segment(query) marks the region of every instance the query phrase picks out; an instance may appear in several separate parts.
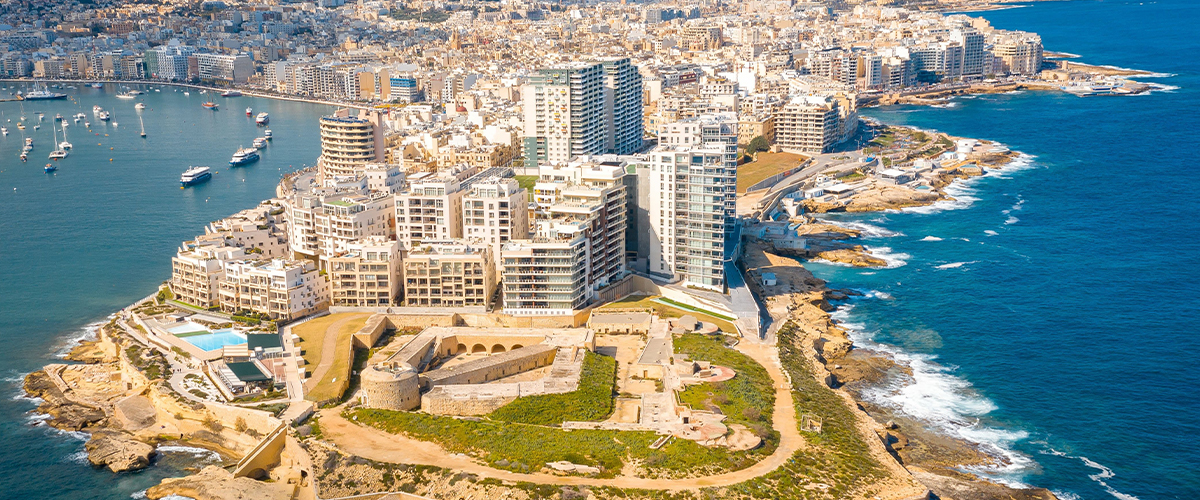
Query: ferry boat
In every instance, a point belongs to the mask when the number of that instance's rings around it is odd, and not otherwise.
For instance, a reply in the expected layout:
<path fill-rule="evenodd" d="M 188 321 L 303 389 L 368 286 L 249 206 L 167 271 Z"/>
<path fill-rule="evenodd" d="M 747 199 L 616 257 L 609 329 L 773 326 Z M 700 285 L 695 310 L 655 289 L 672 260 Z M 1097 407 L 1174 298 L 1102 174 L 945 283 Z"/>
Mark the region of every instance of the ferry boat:
<path fill-rule="evenodd" d="M 253 143 L 254 147 L 260 149 L 266 147 L 267 143 L 266 139 L 262 137 L 254 139 Z"/>
<path fill-rule="evenodd" d="M 272 132 L 269 128 L 264 130 L 264 138 L 269 141 L 272 139 Z"/>
<path fill-rule="evenodd" d="M 219 107 L 219 105 L 211 101 L 204 102 L 201 106 L 207 109 L 217 110 Z"/>
<path fill-rule="evenodd" d="M 57 167 L 51 164 L 47 164 L 44 168 L 45 173 L 52 173 L 56 171 Z"/>
<path fill-rule="evenodd" d="M 198 167 L 191 167 L 182 174 L 180 179 L 181 187 L 185 187 L 205 182 L 211 178 L 210 167 L 196 166 Z"/>
<path fill-rule="evenodd" d="M 139 110 L 143 110 L 147 107 L 146 106 L 144 103 L 140 102 L 135 105 L 135 109 Z"/>
<path fill-rule="evenodd" d="M 24 100 L 44 100 L 63 99 L 67 98 L 67 94 L 61 93 L 51 92 L 47 90 L 33 90 L 23 95 Z"/>
<path fill-rule="evenodd" d="M 247 107 L 245 111 L 247 116 L 253 116 L 253 112 L 251 107 Z"/>
<path fill-rule="evenodd" d="M 234 154 L 229 162 L 230 165 L 235 166 L 243 165 L 255 162 L 259 160 L 259 156 L 256 149 L 251 148 L 241 148 Z"/>
<path fill-rule="evenodd" d="M 269 117 L 267 112 L 261 112 L 256 117 L 256 123 L 260 125 L 265 125 L 269 123 Z"/>
<path fill-rule="evenodd" d="M 99 114 L 98 118 L 102 121 L 108 121 L 110 118 L 110 114 L 106 111 L 100 111 Z"/>
<path fill-rule="evenodd" d="M 235 90 L 230 90 L 222 93 L 221 94 L 222 97 L 237 97 L 242 96 L 242 92 Z"/>

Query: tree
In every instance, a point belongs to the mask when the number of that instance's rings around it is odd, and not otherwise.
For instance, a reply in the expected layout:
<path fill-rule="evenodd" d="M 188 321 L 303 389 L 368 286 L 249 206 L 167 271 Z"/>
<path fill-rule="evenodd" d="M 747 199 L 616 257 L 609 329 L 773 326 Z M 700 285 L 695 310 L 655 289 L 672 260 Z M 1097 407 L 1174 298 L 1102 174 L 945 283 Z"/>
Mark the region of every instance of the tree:
<path fill-rule="evenodd" d="M 746 148 L 747 154 L 752 154 L 763 151 L 769 150 L 769 144 L 765 138 L 761 136 L 756 136 L 751 140 Z"/>

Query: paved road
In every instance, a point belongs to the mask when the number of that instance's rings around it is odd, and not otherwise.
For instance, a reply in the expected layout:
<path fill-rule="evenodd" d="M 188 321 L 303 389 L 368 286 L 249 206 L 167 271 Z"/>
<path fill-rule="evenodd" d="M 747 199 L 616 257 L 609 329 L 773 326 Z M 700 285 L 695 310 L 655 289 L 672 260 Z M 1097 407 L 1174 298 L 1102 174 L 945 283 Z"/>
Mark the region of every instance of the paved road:
<path fill-rule="evenodd" d="M 706 477 L 670 480 L 623 477 L 604 479 L 571 476 L 567 477 L 539 473 L 523 474 L 488 467 L 462 454 L 451 454 L 436 444 L 387 433 L 372 427 L 360 426 L 341 417 L 341 407 L 322 410 L 320 423 L 323 435 L 346 452 L 376 461 L 437 466 L 509 481 L 528 481 L 545 484 L 566 485 L 605 486 L 661 490 L 683 490 L 733 485 L 764 475 L 778 468 L 787 461 L 799 450 L 807 446 L 798 429 L 790 384 L 782 369 L 774 346 L 757 342 L 744 342 L 736 348 L 766 368 L 772 378 L 776 398 L 773 416 L 774 428 L 781 434 L 778 448 L 767 458 L 745 469 Z"/>

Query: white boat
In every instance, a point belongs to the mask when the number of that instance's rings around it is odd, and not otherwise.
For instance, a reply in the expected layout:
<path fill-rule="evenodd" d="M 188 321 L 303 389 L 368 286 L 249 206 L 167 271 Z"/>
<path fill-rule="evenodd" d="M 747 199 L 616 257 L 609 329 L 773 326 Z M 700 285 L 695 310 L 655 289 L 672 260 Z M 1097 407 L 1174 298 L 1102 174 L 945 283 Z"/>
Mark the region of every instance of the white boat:
<path fill-rule="evenodd" d="M 40 129 L 40 125 L 35 125 L 34 128 L 34 130 L 36 130 Z"/>
<path fill-rule="evenodd" d="M 251 107 L 247 107 L 245 111 L 247 116 L 253 116 L 253 111 Z"/>
<path fill-rule="evenodd" d="M 99 114 L 99 119 L 102 121 L 108 121 L 110 118 L 110 114 L 106 111 L 100 111 Z"/>
<path fill-rule="evenodd" d="M 54 160 L 66 158 L 68 156 L 68 152 L 60 147 L 56 149 L 49 154 L 48 158 Z M 55 129 L 54 140 L 57 145 L 57 135 Z"/>
<path fill-rule="evenodd" d="M 183 92 L 185 96 L 190 96 L 190 92 L 186 91 Z"/>
<path fill-rule="evenodd" d="M 0 127 L 0 134 L 5 135 L 5 137 L 9 133 L 7 128 L 5 127 Z"/>
<path fill-rule="evenodd" d="M 123 94 L 118 94 L 116 97 L 120 99 L 134 99 L 135 97 L 136 96 L 128 93 L 121 93 Z"/>
<path fill-rule="evenodd" d="M 265 125 L 269 123 L 269 117 L 267 112 L 261 112 L 256 117 L 256 123 L 260 125 Z"/>
<path fill-rule="evenodd" d="M 271 140 L 273 135 L 271 129 L 270 130 L 269 128 L 264 130 L 264 138 L 268 140 L 269 141 Z"/>
<path fill-rule="evenodd" d="M 141 95 L 145 94 L 145 92 L 140 90 L 135 89 L 127 90 L 127 94 L 136 96 L 137 95 Z"/>
<path fill-rule="evenodd" d="M 264 148 L 267 144 L 267 140 L 265 138 L 261 137 L 259 138 L 254 139 L 253 144 L 254 147 L 260 149 Z"/>
<path fill-rule="evenodd" d="M 252 148 L 240 148 L 232 157 L 228 164 L 235 166 L 239 166 L 255 162 L 259 160 L 259 156 L 256 149 Z"/>
<path fill-rule="evenodd" d="M 95 113 L 97 114 L 99 113 L 104 110 L 103 109 L 102 107 L 98 105 L 94 105 L 92 109 L 94 114 Z"/>
<path fill-rule="evenodd" d="M 208 180 L 211 178 L 210 167 L 196 166 L 198 167 L 191 167 L 183 173 L 180 179 L 181 187 L 191 186 Z"/>
<path fill-rule="evenodd" d="M 140 102 L 135 105 L 135 109 L 142 110 L 143 110 L 147 107 L 146 106 L 144 103 Z"/>

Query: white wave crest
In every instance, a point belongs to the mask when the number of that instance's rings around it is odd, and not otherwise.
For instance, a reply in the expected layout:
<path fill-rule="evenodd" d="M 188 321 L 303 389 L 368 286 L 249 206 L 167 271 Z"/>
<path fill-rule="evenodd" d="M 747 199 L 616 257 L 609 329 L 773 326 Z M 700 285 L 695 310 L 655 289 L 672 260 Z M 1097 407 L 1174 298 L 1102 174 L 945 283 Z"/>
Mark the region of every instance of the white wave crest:
<path fill-rule="evenodd" d="M 155 450 L 160 453 L 176 453 L 203 456 L 205 460 L 216 461 L 220 461 L 220 455 L 213 451 L 202 448 L 179 445 L 159 445 Z"/>
<path fill-rule="evenodd" d="M 1052 490 L 1052 493 L 1060 500 L 1083 500 L 1080 496 L 1074 493 L 1060 490 Z"/>
<path fill-rule="evenodd" d="M 989 236 L 997 236 L 999 233 L 993 230 L 986 230 L 983 232 Z"/>
<path fill-rule="evenodd" d="M 907 259 L 912 258 L 909 254 L 897 252 L 893 252 L 890 247 L 873 247 L 863 246 L 870 254 L 887 262 L 885 268 L 890 269 L 901 267 L 907 264 Z"/>
<path fill-rule="evenodd" d="M 894 297 L 886 292 L 875 290 L 869 290 L 856 289 L 856 291 L 862 294 L 860 298 L 867 299 L 891 299 Z"/>
<path fill-rule="evenodd" d="M 143 499 L 147 498 L 147 491 L 149 491 L 145 489 L 132 493 L 129 498 L 138 499 Z"/>
<path fill-rule="evenodd" d="M 943 239 L 939 237 L 931 236 L 927 236 L 918 241 L 932 242 L 943 241 Z"/>
<path fill-rule="evenodd" d="M 1016 223 L 1020 221 L 1020 219 L 1014 216 L 1009 216 L 1004 223 L 1006 225 L 1011 225 Z"/>
<path fill-rule="evenodd" d="M 862 237 L 871 238 L 886 238 L 900 236 L 904 236 L 904 234 L 899 232 L 890 230 L 886 228 L 860 221 L 840 221 L 836 223 L 824 220 L 819 221 L 823 223 L 833 224 L 859 231 Z"/>
<path fill-rule="evenodd" d="M 957 107 L 959 103 L 955 102 L 949 102 L 945 103 L 932 105 L 932 107 L 936 108 L 949 109 Z"/>
<path fill-rule="evenodd" d="M 978 192 L 967 185 L 967 181 L 959 181 L 946 186 L 943 191 L 953 199 L 941 200 L 927 206 L 909 207 L 901 209 L 902 212 L 922 214 L 932 214 L 944 211 L 965 209 L 970 207 L 979 199 L 971 195 L 975 194 Z"/>
<path fill-rule="evenodd" d="M 976 263 L 979 261 L 965 261 L 961 262 L 956 262 L 939 265 L 934 268 L 941 269 L 951 269 L 958 268 L 970 264 Z"/>
<path fill-rule="evenodd" d="M 85 325 L 78 331 L 60 338 L 54 348 L 54 353 L 57 358 L 65 358 L 72 350 L 83 342 L 96 339 L 100 328 L 115 316 L 110 315 L 103 321 L 99 321 L 91 323 Z"/>

